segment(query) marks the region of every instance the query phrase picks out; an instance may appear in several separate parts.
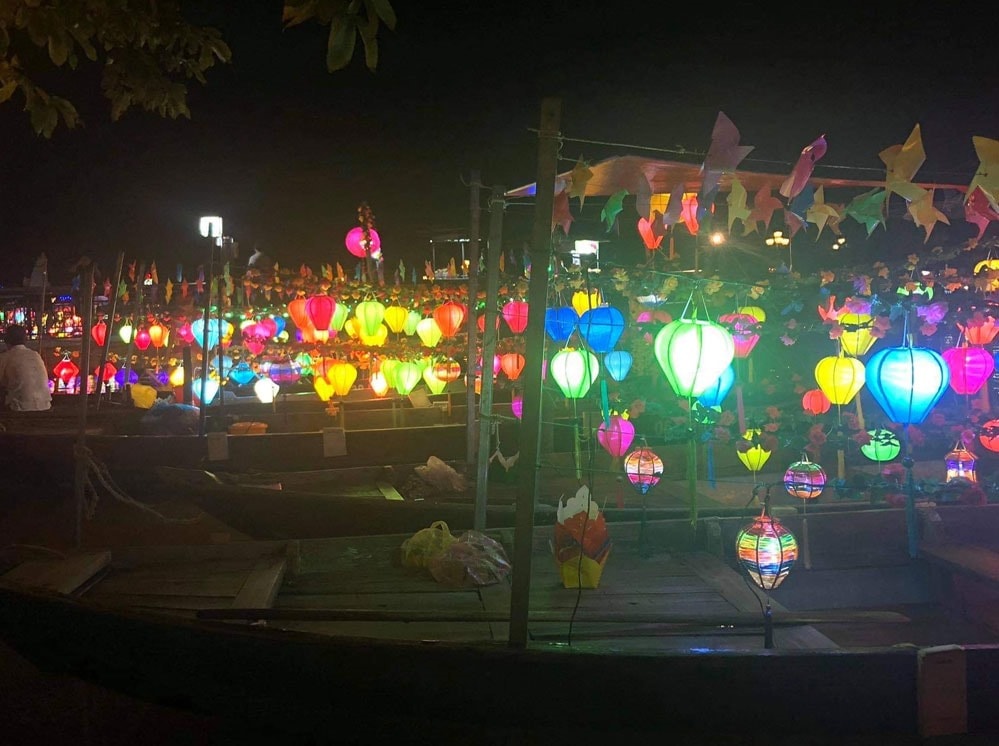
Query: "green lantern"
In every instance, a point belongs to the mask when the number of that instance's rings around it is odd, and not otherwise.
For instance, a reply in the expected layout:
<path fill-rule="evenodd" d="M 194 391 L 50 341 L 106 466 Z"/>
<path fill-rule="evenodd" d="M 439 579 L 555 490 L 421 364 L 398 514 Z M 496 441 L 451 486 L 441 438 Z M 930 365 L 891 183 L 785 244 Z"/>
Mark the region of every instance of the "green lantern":
<path fill-rule="evenodd" d="M 338 301 L 334 309 L 330 325 L 330 329 L 337 332 L 342 330 L 346 321 L 349 317 L 350 312 L 347 305 Z"/>
<path fill-rule="evenodd" d="M 375 337 L 384 318 L 385 311 L 385 307 L 382 303 L 372 300 L 367 300 L 358 304 L 355 310 L 355 315 L 359 323 L 359 332 L 368 337 Z"/>
<path fill-rule="evenodd" d="M 599 372 L 599 363 L 597 357 L 592 353 L 583 350 L 567 348 L 560 351 L 554 355 L 549 365 L 549 369 L 552 376 L 563 393 L 568 399 L 579 399 L 586 395 L 590 387 L 597 377 Z"/>
<path fill-rule="evenodd" d="M 654 341 L 654 354 L 667 379 L 677 396 L 688 397 L 697 397 L 716 382 L 734 358 L 735 346 L 731 333 L 720 325 L 705 320 L 681 318 L 669 323 L 660 330 Z"/>
<path fill-rule="evenodd" d="M 407 336 L 411 336 L 417 332 L 417 328 L 419 323 L 423 318 L 420 313 L 414 310 L 410 310 L 407 315 L 403 327 L 403 331 Z"/>
<path fill-rule="evenodd" d="M 881 463 L 891 461 L 897 457 L 902 449 L 899 439 L 892 431 L 882 428 L 868 431 L 870 442 L 861 446 L 860 450 L 864 456 L 873 461 Z"/>
<path fill-rule="evenodd" d="M 433 366 L 428 366 L 423 369 L 422 377 L 431 393 L 437 395 L 443 393 L 446 387 L 448 382 L 440 379 L 435 375 Z"/>
<path fill-rule="evenodd" d="M 393 358 L 383 358 L 381 362 L 381 370 L 386 382 L 389 387 L 398 387 L 398 370 L 401 365 L 401 361 Z"/>
<path fill-rule="evenodd" d="M 421 374 L 420 365 L 410 362 L 399 363 L 394 372 L 395 382 L 395 387 L 399 394 L 404 396 L 408 395 L 421 380 Z"/>

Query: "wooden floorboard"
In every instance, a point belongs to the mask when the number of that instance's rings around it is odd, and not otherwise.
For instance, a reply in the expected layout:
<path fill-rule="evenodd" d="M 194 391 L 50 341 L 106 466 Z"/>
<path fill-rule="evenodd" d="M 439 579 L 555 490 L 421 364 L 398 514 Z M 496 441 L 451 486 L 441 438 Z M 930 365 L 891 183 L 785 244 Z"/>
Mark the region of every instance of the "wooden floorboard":
<path fill-rule="evenodd" d="M 110 552 L 102 552 L 79 554 L 65 558 L 29 560 L 18 565 L 2 576 L 4 581 L 35 587 L 39 587 L 61 593 L 73 593 L 96 574 L 109 566 L 111 558 Z"/>

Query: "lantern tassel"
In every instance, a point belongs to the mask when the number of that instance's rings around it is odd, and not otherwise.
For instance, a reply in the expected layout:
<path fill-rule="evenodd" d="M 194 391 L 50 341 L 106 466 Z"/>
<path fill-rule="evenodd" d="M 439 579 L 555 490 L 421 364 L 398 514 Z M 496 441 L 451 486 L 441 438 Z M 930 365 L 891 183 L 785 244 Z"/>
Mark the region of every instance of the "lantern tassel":
<path fill-rule="evenodd" d="M 707 478 L 712 488 L 716 488 L 716 481 L 713 444 L 709 439 L 706 449 L 706 470 Z"/>

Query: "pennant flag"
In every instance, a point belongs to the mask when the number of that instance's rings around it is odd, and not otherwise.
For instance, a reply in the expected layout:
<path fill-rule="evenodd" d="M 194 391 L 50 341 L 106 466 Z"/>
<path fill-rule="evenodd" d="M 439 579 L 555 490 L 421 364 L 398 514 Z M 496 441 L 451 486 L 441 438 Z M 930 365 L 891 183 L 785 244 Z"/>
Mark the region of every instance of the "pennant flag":
<path fill-rule="evenodd" d="M 586 185 L 593 176 L 593 172 L 589 168 L 587 163 L 580 158 L 570 173 L 570 182 L 568 188 L 568 192 L 567 199 L 577 197 L 579 198 L 580 209 L 582 208 L 585 196 Z"/>
<path fill-rule="evenodd" d="M 826 137 L 823 134 L 803 149 L 796 164 L 791 173 L 779 188 L 779 193 L 787 199 L 791 199 L 795 197 L 802 191 L 811 175 L 815 165 L 826 153 L 827 148 Z"/>
<path fill-rule="evenodd" d="M 623 200 L 628 193 L 628 190 L 621 190 L 610 196 L 601 211 L 601 219 L 607 226 L 607 232 L 610 232 L 614 226 L 618 215 L 623 209 Z"/>
<path fill-rule="evenodd" d="M 986 194 L 993 196 L 999 193 L 999 141 L 977 136 L 972 138 L 975 151 L 979 158 L 980 164 L 967 190 L 969 197 L 979 187 L 984 190 Z"/>

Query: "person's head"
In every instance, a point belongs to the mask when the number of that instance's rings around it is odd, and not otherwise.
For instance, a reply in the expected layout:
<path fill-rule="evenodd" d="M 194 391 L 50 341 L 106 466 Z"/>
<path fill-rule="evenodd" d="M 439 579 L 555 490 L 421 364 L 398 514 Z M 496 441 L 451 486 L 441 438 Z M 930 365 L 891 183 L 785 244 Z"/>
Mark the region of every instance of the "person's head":
<path fill-rule="evenodd" d="M 3 339 L 8 347 L 12 347 L 16 345 L 24 345 L 27 340 L 27 333 L 26 328 L 20 325 L 13 324 L 7 326 L 4 332 Z"/>

